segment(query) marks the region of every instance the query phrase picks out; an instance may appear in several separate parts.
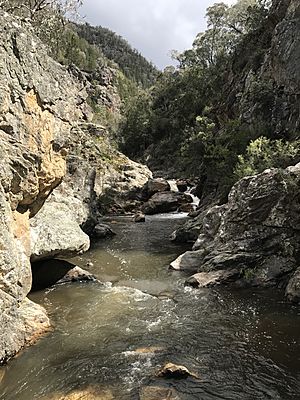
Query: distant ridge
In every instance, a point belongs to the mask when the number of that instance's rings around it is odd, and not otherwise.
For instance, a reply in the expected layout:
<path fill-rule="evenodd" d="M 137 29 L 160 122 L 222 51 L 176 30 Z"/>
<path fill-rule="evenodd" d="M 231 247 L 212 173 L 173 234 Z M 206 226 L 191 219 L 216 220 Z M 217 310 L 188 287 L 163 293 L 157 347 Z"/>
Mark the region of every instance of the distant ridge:
<path fill-rule="evenodd" d="M 76 28 L 78 35 L 86 40 L 87 42 L 100 48 L 104 56 L 118 64 L 121 70 L 127 78 L 131 79 L 141 86 L 146 87 L 153 85 L 159 73 L 158 69 L 127 42 L 124 38 L 115 33 L 109 29 L 100 26 L 94 27 L 87 23 L 83 24 L 76 24 Z"/>

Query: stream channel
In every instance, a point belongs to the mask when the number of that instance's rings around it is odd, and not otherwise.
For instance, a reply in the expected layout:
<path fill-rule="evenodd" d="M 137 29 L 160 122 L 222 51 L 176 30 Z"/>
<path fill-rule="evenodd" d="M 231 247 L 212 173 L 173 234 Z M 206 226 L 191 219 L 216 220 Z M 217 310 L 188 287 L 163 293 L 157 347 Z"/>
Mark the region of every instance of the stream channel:
<path fill-rule="evenodd" d="M 185 276 L 181 273 L 168 270 L 169 263 L 188 248 L 170 243 L 169 236 L 176 227 L 184 222 L 184 217 L 178 214 L 147 217 L 146 223 L 135 224 L 127 217 L 117 217 L 109 221 L 117 234 L 114 238 L 96 243 L 88 253 L 73 260 L 84 269 L 89 261 L 94 265 L 87 268 L 106 284 L 92 283 L 77 283 L 60 285 L 31 294 L 30 298 L 46 308 L 55 328 L 35 345 L 25 350 L 0 371 L 0 400 L 11 400 L 55 399 L 73 390 L 96 386 L 112 394 L 108 399 L 138 400 L 141 387 L 154 386 L 173 388 L 181 400 L 211 400 L 215 399 L 246 400 L 300 400 L 300 309 L 286 304 L 281 295 L 274 290 L 231 290 L 221 287 L 210 289 L 192 289 L 183 287 Z M 185 366 L 199 377 L 179 380 L 156 378 L 156 372 L 167 361 Z"/>

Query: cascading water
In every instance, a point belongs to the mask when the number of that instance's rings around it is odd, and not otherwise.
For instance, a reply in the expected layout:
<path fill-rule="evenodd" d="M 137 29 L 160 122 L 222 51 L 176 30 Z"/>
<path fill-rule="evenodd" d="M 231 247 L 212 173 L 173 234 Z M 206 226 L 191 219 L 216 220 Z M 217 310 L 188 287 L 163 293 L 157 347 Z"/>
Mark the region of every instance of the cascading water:
<path fill-rule="evenodd" d="M 193 207 L 195 211 L 199 205 L 200 201 L 200 199 L 191 192 L 193 192 L 193 188 L 192 186 L 188 186 L 187 192 L 186 190 L 185 193 L 186 194 L 192 197 L 193 200 L 191 204 Z M 168 180 L 168 182 L 170 186 L 171 191 L 178 192 L 178 188 L 176 182 L 176 180 Z"/>

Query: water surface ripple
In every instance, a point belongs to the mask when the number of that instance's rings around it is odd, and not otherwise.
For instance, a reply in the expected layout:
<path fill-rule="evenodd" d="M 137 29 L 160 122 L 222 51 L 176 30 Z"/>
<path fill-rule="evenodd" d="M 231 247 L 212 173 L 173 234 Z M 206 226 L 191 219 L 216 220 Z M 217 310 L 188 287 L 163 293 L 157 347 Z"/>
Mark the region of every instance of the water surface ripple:
<path fill-rule="evenodd" d="M 117 218 L 113 221 L 113 227 L 117 234 L 115 238 L 97 243 L 89 253 L 76 259 L 77 263 L 86 268 L 86 262 L 92 262 L 94 266 L 89 268 L 104 284 L 67 284 L 31 294 L 31 298 L 46 307 L 55 327 L 54 332 L 42 339 L 34 346 L 24 351 L 4 368 L 4 377 L 1 383 L 0 400 L 23 400 L 46 399 L 54 393 L 63 394 L 75 389 L 96 385 L 111 390 L 115 399 L 124 400 L 139 399 L 140 387 L 147 385 L 162 386 L 175 388 L 181 400 L 211 400 L 215 399 L 238 400 L 300 400 L 300 394 L 300 317 L 298 309 L 287 305 L 275 290 L 261 291 L 234 291 L 222 288 L 206 290 L 194 290 L 183 287 L 184 275 L 167 270 L 168 263 L 186 249 L 170 242 L 168 238 L 172 230 L 183 220 L 162 216 L 149 217 L 145 224 L 133 224 L 126 218 Z M 200 377 L 177 381 L 155 378 L 155 372 L 166 362 L 183 364 Z"/>

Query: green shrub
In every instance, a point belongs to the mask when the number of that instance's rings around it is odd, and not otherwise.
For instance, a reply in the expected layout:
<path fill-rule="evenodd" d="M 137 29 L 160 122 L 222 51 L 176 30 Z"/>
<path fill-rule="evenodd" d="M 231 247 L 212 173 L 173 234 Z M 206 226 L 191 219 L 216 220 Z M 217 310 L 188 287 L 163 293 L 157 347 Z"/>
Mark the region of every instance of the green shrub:
<path fill-rule="evenodd" d="M 253 175 L 261 172 L 268 168 L 276 167 L 277 168 L 285 168 L 300 161 L 300 140 L 298 140 L 291 142 L 280 140 L 273 140 L 263 137 L 259 137 L 257 140 L 251 141 L 246 150 L 246 155 L 239 155 L 237 164 L 235 168 L 235 175 L 237 179 L 239 179 L 245 176 Z"/>

